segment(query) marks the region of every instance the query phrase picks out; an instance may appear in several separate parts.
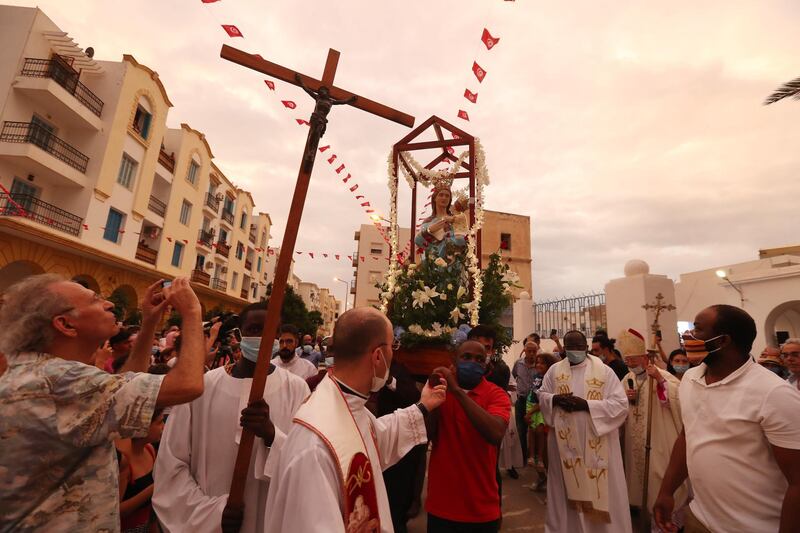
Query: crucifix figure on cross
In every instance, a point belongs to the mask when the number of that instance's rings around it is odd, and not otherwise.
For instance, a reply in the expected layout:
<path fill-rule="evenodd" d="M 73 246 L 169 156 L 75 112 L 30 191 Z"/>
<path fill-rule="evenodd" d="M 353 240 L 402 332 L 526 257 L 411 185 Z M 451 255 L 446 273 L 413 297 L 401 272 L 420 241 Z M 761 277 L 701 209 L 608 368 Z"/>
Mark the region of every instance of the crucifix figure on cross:
<path fill-rule="evenodd" d="M 656 311 L 653 323 L 651 325 L 651 331 L 654 336 L 659 335 L 660 329 L 659 319 L 662 311 L 671 311 L 676 309 L 675 305 L 669 304 L 665 305 L 662 303 L 665 297 L 659 292 L 655 298 L 655 304 L 646 304 L 641 307 L 647 311 L 652 310 Z"/>
<path fill-rule="evenodd" d="M 222 58 L 302 88 L 316 101 L 315 109 L 310 118 L 310 126 L 288 217 L 280 254 L 277 262 L 273 287 L 269 300 L 258 357 L 249 396 L 248 404 L 262 398 L 267 378 L 275 335 L 280 323 L 282 307 L 297 236 L 319 141 L 326 129 L 328 115 L 333 105 L 349 105 L 411 128 L 415 121 L 414 117 L 337 87 L 333 83 L 340 53 L 334 49 L 329 50 L 321 80 L 315 79 L 264 59 L 223 44 L 220 54 Z M 243 494 L 254 441 L 254 434 L 244 428 L 238 451 L 227 506 L 237 510 L 243 509 Z"/>

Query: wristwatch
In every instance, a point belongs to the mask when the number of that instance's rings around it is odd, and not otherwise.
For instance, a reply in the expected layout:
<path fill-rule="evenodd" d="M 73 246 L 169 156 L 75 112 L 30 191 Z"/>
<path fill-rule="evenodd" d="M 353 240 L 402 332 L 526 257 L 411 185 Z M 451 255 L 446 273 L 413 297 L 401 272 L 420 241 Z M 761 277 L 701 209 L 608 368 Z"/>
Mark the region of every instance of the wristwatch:
<path fill-rule="evenodd" d="M 429 410 L 426 408 L 422 402 L 418 402 L 414 405 L 419 409 L 423 416 L 427 416 L 429 414 Z"/>

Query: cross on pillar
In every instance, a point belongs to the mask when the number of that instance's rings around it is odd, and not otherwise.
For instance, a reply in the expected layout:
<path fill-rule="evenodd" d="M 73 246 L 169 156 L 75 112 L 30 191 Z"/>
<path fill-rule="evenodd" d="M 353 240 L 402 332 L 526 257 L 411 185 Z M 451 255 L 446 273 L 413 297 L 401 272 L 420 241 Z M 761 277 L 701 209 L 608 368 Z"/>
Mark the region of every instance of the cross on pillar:
<path fill-rule="evenodd" d="M 288 277 L 318 144 L 326 129 L 328 113 L 333 105 L 349 105 L 411 128 L 415 117 L 334 86 L 333 83 L 340 55 L 338 51 L 329 49 L 322 80 L 316 79 L 224 44 L 220 54 L 222 58 L 288 83 L 302 87 L 317 103 L 309 121 L 310 127 L 296 184 L 276 269 L 273 287 L 269 300 L 257 363 L 255 369 L 248 403 L 263 398 L 275 334 L 279 325 Z M 245 429 L 242 434 L 237 456 L 228 502 L 229 507 L 239 510 L 243 509 L 243 495 L 255 435 Z"/>
<path fill-rule="evenodd" d="M 676 309 L 675 305 L 669 304 L 665 305 L 662 303 L 665 297 L 660 292 L 656 295 L 654 304 L 646 304 L 641 307 L 647 311 L 652 310 L 656 311 L 653 323 L 651 325 L 651 333 L 656 336 L 660 329 L 659 319 L 662 311 L 671 311 Z"/>

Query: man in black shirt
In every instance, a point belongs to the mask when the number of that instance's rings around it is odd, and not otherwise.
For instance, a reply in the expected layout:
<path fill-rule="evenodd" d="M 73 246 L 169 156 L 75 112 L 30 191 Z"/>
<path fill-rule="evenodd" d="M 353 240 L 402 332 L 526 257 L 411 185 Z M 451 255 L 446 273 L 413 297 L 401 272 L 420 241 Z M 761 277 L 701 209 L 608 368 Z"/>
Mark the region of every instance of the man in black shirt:
<path fill-rule="evenodd" d="M 615 343 L 615 339 L 610 339 L 605 332 L 598 332 L 592 339 L 592 346 L 591 353 L 602 360 L 605 364 L 612 368 L 617 377 L 621 380 L 626 376 L 629 371 L 628 367 L 622 360 L 614 348 Z"/>

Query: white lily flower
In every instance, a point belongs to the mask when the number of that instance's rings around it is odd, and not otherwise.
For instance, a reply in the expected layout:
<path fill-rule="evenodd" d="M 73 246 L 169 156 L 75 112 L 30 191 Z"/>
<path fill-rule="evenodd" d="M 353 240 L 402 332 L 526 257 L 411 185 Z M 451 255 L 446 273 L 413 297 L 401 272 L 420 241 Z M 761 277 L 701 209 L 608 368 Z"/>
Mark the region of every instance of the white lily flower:
<path fill-rule="evenodd" d="M 463 319 L 464 317 L 463 313 L 461 313 L 461 312 L 457 306 L 450 312 L 450 318 L 453 323 L 458 324 L 459 320 Z"/>
<path fill-rule="evenodd" d="M 443 259 L 444 258 L 438 257 L 434 262 L 435 265 L 441 267 L 445 267 L 447 266 L 447 262 Z"/>

